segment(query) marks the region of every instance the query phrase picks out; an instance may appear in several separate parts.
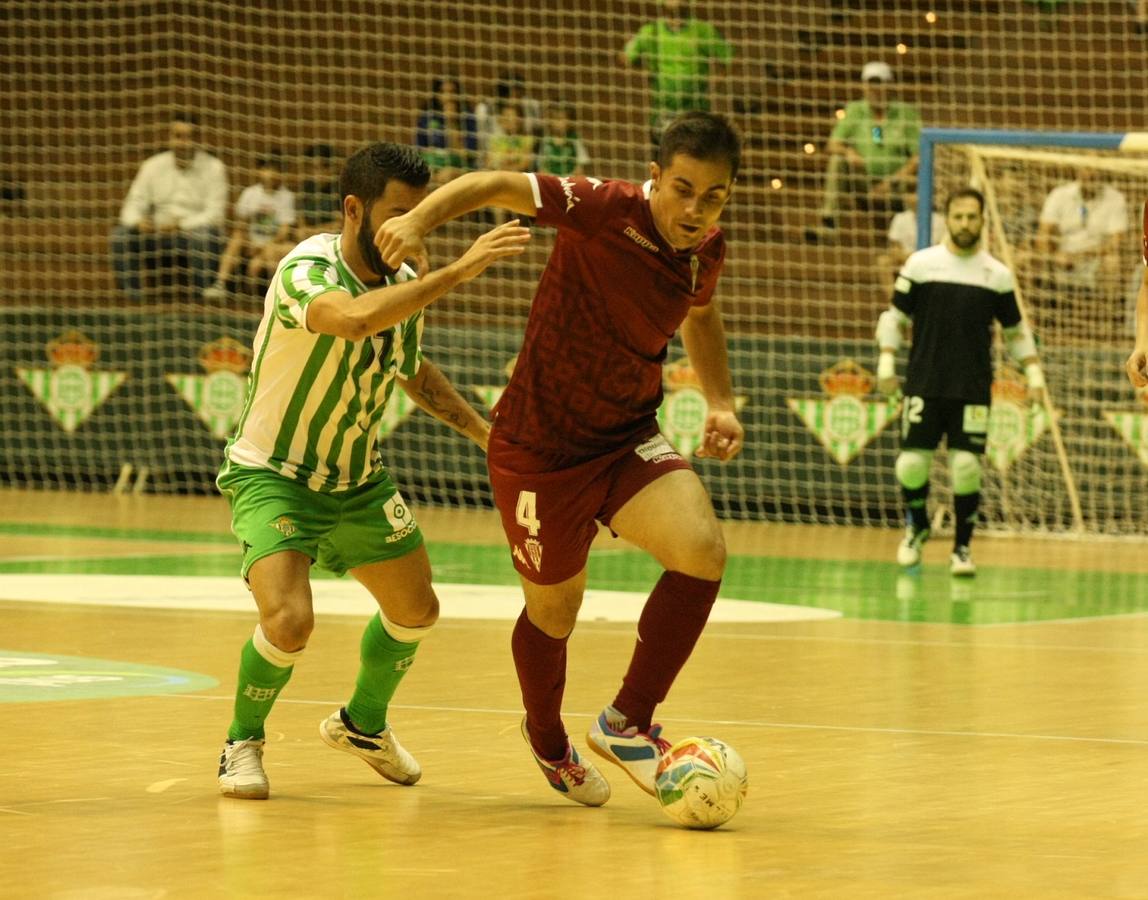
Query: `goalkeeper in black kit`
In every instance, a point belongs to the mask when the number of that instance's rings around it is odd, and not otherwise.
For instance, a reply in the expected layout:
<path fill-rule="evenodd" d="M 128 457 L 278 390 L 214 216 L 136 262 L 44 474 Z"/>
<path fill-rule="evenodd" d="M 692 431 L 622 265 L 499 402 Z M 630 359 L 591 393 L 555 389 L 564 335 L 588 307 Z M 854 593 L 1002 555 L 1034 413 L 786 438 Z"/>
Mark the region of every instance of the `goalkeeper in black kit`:
<path fill-rule="evenodd" d="M 1145 267 L 1137 297 L 1135 346 L 1125 365 L 1127 375 L 1133 386 L 1139 390 L 1148 387 L 1148 204 L 1146 202 L 1143 215 L 1142 257 Z"/>
<path fill-rule="evenodd" d="M 898 563 L 907 569 L 918 566 L 930 529 L 927 505 L 931 459 L 943 436 L 946 440 L 954 504 L 955 540 L 949 568 L 954 576 L 972 577 L 977 572 L 969 550 L 981 499 L 981 458 L 986 445 L 991 400 L 993 320 L 1000 322 L 1011 357 L 1024 368 L 1031 396 L 1039 400 L 1045 384 L 1032 333 L 1023 320 L 1015 297 L 1013 272 L 981 247 L 985 201 L 980 192 L 966 187 L 949 196 L 945 206 L 947 236 L 941 244 L 911 254 L 897 277 L 891 307 L 880 315 L 875 333 L 879 347 L 878 386 L 886 395 L 896 394 L 895 355 L 911 325 L 912 342 L 903 390 L 901 449 L 894 468 L 906 506 L 907 529 L 897 552 Z"/>

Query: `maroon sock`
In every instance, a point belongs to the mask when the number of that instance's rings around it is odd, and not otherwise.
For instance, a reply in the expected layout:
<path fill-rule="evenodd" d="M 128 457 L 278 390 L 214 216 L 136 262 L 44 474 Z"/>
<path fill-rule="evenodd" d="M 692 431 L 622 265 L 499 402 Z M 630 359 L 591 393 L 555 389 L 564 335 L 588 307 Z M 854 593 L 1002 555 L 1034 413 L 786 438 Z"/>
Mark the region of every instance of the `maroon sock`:
<path fill-rule="evenodd" d="M 530 622 L 524 609 L 516 623 L 512 636 L 512 651 L 527 715 L 527 728 L 533 748 L 544 759 L 555 761 L 564 758 L 568 741 L 566 732 L 561 719 L 561 710 L 566 674 L 566 650 L 568 637 L 553 639 Z"/>
<path fill-rule="evenodd" d="M 639 637 L 627 672 L 613 706 L 627 716 L 627 726 L 637 726 L 639 731 L 647 731 L 651 724 L 654 707 L 664 700 L 674 680 L 690 655 L 705 625 L 721 582 L 704 580 L 676 572 L 666 571 L 657 583 L 641 614 L 638 625 Z"/>

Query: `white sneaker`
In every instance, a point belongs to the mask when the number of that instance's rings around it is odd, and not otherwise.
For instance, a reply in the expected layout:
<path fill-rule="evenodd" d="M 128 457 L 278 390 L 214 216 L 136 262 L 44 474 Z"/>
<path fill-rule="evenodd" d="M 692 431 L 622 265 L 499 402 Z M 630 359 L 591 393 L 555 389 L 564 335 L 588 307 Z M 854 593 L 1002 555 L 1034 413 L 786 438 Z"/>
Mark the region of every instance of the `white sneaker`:
<path fill-rule="evenodd" d="M 976 575 L 976 567 L 971 558 L 970 551 L 968 546 L 958 546 L 951 555 L 950 566 L 950 571 L 951 575 L 961 577 L 971 577 Z"/>
<path fill-rule="evenodd" d="M 568 799 L 589 806 L 600 806 L 606 803 L 611 793 L 609 784 L 593 764 L 580 758 L 577 752 L 569 742 L 563 760 L 549 761 L 538 755 L 531 743 L 524 715 L 521 725 L 521 732 L 537 764 L 552 788 Z"/>
<path fill-rule="evenodd" d="M 596 720 L 587 734 L 588 744 L 594 752 L 623 769 L 640 788 L 650 795 L 655 795 L 655 778 L 657 768 L 663 754 L 670 746 L 670 742 L 661 737 L 661 725 L 653 724 L 647 733 L 642 733 L 632 726 L 621 732 L 612 727 L 604 710 Z"/>
<path fill-rule="evenodd" d="M 220 759 L 218 777 L 220 794 L 245 799 L 267 799 L 269 792 L 269 783 L 262 765 L 262 757 L 265 740 L 252 738 L 238 741 L 226 740 Z"/>
<path fill-rule="evenodd" d="M 918 530 L 911 524 L 906 527 L 905 536 L 897 548 L 897 563 L 904 568 L 910 568 L 920 564 L 923 544 L 929 539 L 930 532 L 928 528 Z"/>
<path fill-rule="evenodd" d="M 389 724 L 379 735 L 369 736 L 361 735 L 349 728 L 344 718 L 345 710 L 340 709 L 322 722 L 319 728 L 321 738 L 329 745 L 352 754 L 362 759 L 383 777 L 398 784 L 413 785 L 421 778 L 421 769 L 417 761 L 399 743 Z"/>
<path fill-rule="evenodd" d="M 226 287 L 221 281 L 217 281 L 203 290 L 202 296 L 204 300 L 220 300 L 225 299 L 227 295 Z"/>

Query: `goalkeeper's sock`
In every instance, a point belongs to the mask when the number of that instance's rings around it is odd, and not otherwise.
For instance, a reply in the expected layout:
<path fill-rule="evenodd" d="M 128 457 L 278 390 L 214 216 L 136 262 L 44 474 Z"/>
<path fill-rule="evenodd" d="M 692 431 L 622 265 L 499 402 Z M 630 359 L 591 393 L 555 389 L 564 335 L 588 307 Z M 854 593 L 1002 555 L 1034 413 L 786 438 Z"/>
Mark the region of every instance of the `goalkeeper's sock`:
<path fill-rule="evenodd" d="M 980 492 L 954 496 L 955 538 L 955 547 L 967 547 L 972 539 L 974 529 L 978 519 L 978 512 L 981 496 Z"/>
<path fill-rule="evenodd" d="M 901 487 L 901 491 L 905 506 L 909 523 L 916 531 L 921 531 L 929 528 L 929 522 L 927 508 L 927 502 L 929 491 L 929 486 L 927 482 L 924 486 L 912 489 Z"/>

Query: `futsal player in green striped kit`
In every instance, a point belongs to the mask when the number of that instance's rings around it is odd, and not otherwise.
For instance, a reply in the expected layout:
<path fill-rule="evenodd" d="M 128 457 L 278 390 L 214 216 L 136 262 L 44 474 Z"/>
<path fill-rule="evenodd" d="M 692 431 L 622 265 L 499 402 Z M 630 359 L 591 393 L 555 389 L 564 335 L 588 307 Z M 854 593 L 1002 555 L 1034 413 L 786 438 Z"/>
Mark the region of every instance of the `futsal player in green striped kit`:
<path fill-rule="evenodd" d="M 344 222 L 341 234 L 320 234 L 301 242 L 282 260 L 270 286 L 257 336 L 245 407 L 216 482 L 231 506 L 233 530 L 243 545 L 242 571 L 259 610 L 259 624 L 242 649 L 233 717 L 219 764 L 220 793 L 246 799 L 266 799 L 270 789 L 262 764 L 265 720 L 303 653 L 314 624 L 309 569 L 315 562 L 338 574 L 350 572 L 378 602 L 380 610 L 368 623 L 361 641 L 361 666 L 350 701 L 320 724 L 324 742 L 362 758 L 385 779 L 411 785 L 421 777 L 419 763 L 400 745 L 387 717 L 388 704 L 439 613 L 421 530 L 382 463 L 377 445 L 379 424 L 396 382 L 420 407 L 486 449 L 489 425 L 420 351 L 424 307 L 457 285 L 477 276 L 496 260 L 523 252 L 530 233 L 513 220 L 484 234 L 457 260 L 419 279 L 409 267 L 387 268 L 372 241 L 383 221 L 411 210 L 424 197 L 431 172 L 413 147 L 376 142 L 348 158 L 339 179 Z"/>

